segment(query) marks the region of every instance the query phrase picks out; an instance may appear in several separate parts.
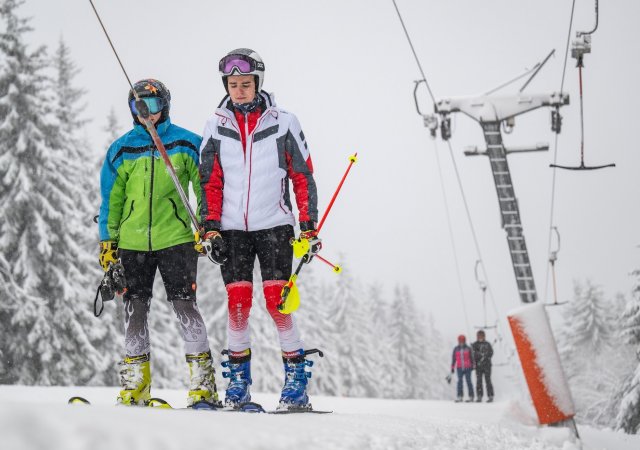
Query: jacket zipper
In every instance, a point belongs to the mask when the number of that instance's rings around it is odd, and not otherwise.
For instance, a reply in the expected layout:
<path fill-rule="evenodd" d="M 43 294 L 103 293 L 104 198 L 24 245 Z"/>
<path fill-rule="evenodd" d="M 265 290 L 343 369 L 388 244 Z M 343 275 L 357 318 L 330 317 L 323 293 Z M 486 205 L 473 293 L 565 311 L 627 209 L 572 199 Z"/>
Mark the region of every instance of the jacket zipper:
<path fill-rule="evenodd" d="M 250 196 L 251 182 L 252 156 L 252 145 L 249 144 L 249 139 L 251 139 L 251 144 L 252 144 L 252 137 L 249 136 L 248 115 L 249 114 L 245 114 L 245 146 L 244 153 L 245 165 L 246 167 L 247 151 L 247 147 L 249 147 L 249 175 L 247 195 L 246 208 L 244 217 L 245 221 L 245 231 L 248 231 L 248 216 Z"/>
<path fill-rule="evenodd" d="M 152 145 L 150 150 L 151 154 L 150 186 L 149 215 L 148 238 L 149 251 L 152 251 L 152 222 L 153 214 L 152 216 L 153 196 L 154 172 L 154 155 L 155 147 Z"/>
<path fill-rule="evenodd" d="M 250 147 L 249 148 L 249 178 L 247 196 L 246 208 L 244 216 L 245 222 L 245 230 L 248 231 L 248 216 L 250 196 L 251 185 L 252 163 L 252 151 L 253 137 L 256 131 L 259 127 L 264 117 L 266 117 L 266 110 L 258 119 L 254 128 L 249 136 L 248 129 L 248 114 L 245 115 L 245 142 L 246 142 L 244 151 L 245 155 L 245 167 L 246 165 L 246 146 Z"/>

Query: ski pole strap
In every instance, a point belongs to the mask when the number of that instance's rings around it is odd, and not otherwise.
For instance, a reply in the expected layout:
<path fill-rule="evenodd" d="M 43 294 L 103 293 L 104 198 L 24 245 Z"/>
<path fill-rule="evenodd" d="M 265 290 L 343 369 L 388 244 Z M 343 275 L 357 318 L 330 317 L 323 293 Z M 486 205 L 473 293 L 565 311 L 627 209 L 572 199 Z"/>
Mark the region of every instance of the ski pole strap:
<path fill-rule="evenodd" d="M 96 295 L 94 301 L 94 315 L 95 317 L 99 317 L 103 311 L 104 307 L 104 302 L 101 297 L 100 294 L 102 285 L 99 285 L 97 289 Z M 100 308 L 98 311 L 98 300 L 100 296 Z"/>
<path fill-rule="evenodd" d="M 308 349 L 310 350 L 305 350 L 304 353 L 305 356 L 316 353 L 321 357 L 324 357 L 324 353 L 319 349 Z"/>

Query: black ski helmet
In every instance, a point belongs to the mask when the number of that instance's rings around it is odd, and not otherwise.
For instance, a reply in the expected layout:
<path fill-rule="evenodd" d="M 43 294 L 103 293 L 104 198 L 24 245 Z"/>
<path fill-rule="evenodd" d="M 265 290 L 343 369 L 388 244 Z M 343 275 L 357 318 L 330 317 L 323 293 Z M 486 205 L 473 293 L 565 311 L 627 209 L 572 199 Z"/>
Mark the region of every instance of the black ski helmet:
<path fill-rule="evenodd" d="M 253 50 L 246 48 L 239 48 L 229 52 L 219 61 L 219 69 L 225 89 L 228 94 L 228 89 L 227 80 L 229 75 L 254 75 L 256 87 L 256 92 L 260 92 L 262 88 L 264 78 L 265 66 L 262 59 L 258 53 Z M 246 62 L 246 67 L 239 66 Z"/>
<path fill-rule="evenodd" d="M 158 80 L 154 79 L 144 79 L 135 83 L 133 87 L 139 98 L 150 97 L 158 97 L 162 99 L 163 103 L 162 113 L 158 123 L 164 122 L 169 116 L 171 96 L 170 92 L 164 84 Z M 131 103 L 135 98 L 133 90 L 130 90 L 128 97 L 128 105 L 131 105 Z M 131 112 L 133 118 L 136 123 L 140 123 L 135 113 Z"/>

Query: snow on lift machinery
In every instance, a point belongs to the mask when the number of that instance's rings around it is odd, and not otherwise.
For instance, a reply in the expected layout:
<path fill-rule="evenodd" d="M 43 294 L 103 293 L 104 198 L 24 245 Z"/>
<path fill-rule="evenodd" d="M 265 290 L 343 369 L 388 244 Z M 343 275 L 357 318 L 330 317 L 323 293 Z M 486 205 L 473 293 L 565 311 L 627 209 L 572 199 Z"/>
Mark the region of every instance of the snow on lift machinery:
<path fill-rule="evenodd" d="M 553 291 L 553 303 L 546 303 L 545 306 L 559 306 L 567 303 L 566 301 L 558 302 L 557 293 L 557 288 L 555 268 L 555 263 L 557 260 L 560 249 L 560 235 L 558 230 L 556 226 L 552 227 L 557 239 L 557 245 L 556 249 L 550 252 L 549 257 L 549 262 L 551 266 L 552 279 Z"/>
<path fill-rule="evenodd" d="M 578 31 L 576 34 L 577 40 L 573 41 L 571 52 L 573 58 L 576 58 L 579 78 L 580 121 L 581 142 L 580 149 L 580 166 L 567 166 L 554 164 L 550 164 L 550 167 L 563 169 L 580 171 L 585 170 L 596 170 L 611 167 L 615 167 L 615 163 L 593 166 L 586 166 L 584 160 L 584 124 L 583 101 L 583 91 L 582 70 L 584 66 L 583 61 L 584 54 L 591 53 L 591 35 L 598 29 L 598 0 L 595 0 L 595 25 L 592 31 L 586 32 L 582 32 Z M 560 117 L 555 110 L 552 119 L 553 126 L 560 127 Z"/>
<path fill-rule="evenodd" d="M 440 127 L 440 137 L 447 142 L 452 136 L 451 114 L 460 112 L 479 123 L 483 131 L 487 150 L 481 150 L 476 147 L 464 151 L 466 156 L 488 156 L 499 202 L 502 227 L 505 231 L 519 296 L 522 303 L 533 303 L 538 299 L 532 270 L 522 226 L 519 208 L 507 159 L 507 155 L 529 152 L 547 151 L 550 147 L 545 143 L 539 143 L 534 146 L 505 148 L 501 134 L 511 132 L 515 124 L 515 116 L 543 107 L 550 107 L 556 110 L 569 103 L 569 96 L 563 93 L 541 94 L 525 94 L 524 90 L 554 53 L 553 49 L 543 60 L 513 79 L 479 96 L 463 98 L 456 97 L 443 99 L 435 102 L 435 115 L 421 114 L 417 99 L 417 89 L 425 80 L 416 81 L 414 96 L 418 112 L 422 117 L 433 138 Z M 525 77 L 529 77 L 516 95 L 498 96 L 493 93 Z M 553 131 L 560 133 L 559 129 Z"/>

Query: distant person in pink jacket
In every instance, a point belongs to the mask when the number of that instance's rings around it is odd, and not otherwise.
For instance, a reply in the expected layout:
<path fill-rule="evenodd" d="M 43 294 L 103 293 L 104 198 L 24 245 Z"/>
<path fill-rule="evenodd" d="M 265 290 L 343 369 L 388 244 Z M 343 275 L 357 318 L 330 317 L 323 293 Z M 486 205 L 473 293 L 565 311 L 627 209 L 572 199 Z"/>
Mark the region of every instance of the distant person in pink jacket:
<path fill-rule="evenodd" d="M 456 402 L 461 402 L 463 399 L 463 376 L 466 380 L 466 383 L 468 388 L 469 398 L 467 401 L 470 402 L 474 400 L 474 390 L 471 378 L 471 373 L 475 366 L 472 348 L 466 344 L 466 339 L 464 335 L 458 335 L 458 345 L 454 348 L 452 356 L 451 373 L 453 374 L 456 369 L 458 378 L 457 385 L 457 395 Z"/>

